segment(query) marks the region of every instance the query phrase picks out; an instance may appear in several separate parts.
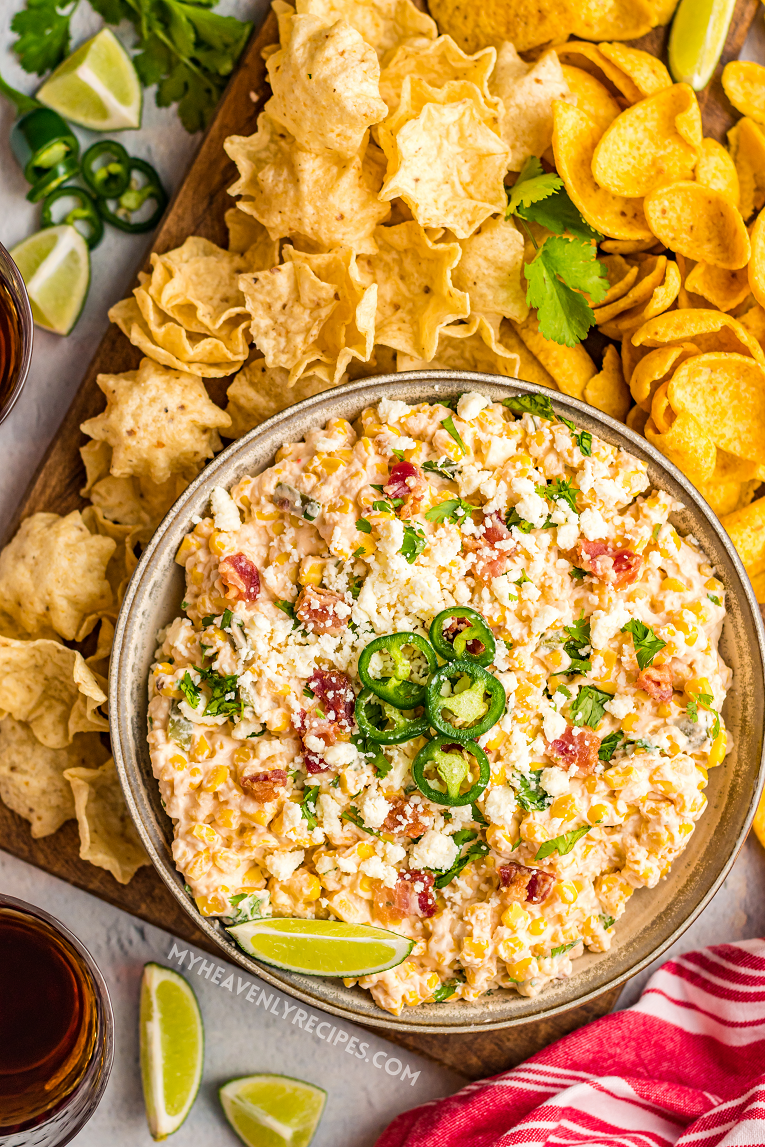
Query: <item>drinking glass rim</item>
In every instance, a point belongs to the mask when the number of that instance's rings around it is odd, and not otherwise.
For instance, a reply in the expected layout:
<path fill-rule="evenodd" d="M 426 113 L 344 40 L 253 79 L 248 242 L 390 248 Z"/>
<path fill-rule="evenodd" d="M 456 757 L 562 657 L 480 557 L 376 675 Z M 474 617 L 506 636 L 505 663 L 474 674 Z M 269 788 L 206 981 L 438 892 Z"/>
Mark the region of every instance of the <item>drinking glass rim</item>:
<path fill-rule="evenodd" d="M 4 421 L 10 413 L 18 398 L 27 379 L 31 362 L 34 334 L 34 323 L 27 291 L 22 275 L 7 249 L 0 243 L 0 275 L 6 282 L 18 310 L 21 322 L 22 352 L 21 361 L 16 380 L 5 407 L 0 407 L 0 424 Z"/>

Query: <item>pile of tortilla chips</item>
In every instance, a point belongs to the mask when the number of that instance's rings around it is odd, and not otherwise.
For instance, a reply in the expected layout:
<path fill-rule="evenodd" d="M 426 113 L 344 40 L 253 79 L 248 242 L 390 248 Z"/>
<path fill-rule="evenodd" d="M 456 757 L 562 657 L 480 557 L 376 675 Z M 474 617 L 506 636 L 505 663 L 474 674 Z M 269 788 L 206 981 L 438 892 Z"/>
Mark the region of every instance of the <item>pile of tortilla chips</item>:
<path fill-rule="evenodd" d="M 75 815 L 80 825 L 81 855 L 126 880 L 145 859 L 121 801 L 115 770 L 103 743 L 105 683 L 114 620 L 138 553 L 179 494 L 221 446 L 289 405 L 353 378 L 420 368 L 467 369 L 519 377 L 584 400 L 643 434 L 695 483 L 725 524 L 765 602 L 765 498 L 754 498 L 765 469 L 765 217 L 765 68 L 741 63 L 727 65 L 725 91 L 743 117 L 729 133 L 728 147 L 704 137 L 696 94 L 672 80 L 661 61 L 622 42 L 670 19 L 675 0 L 432 1 L 445 33 L 409 0 L 274 0 L 280 40 L 264 51 L 271 91 L 254 135 L 225 140 L 238 172 L 227 217 L 228 249 L 192 235 L 178 249 L 155 255 L 131 296 L 111 308 L 110 317 L 144 356 L 135 371 L 98 377 L 107 407 L 83 425 L 86 510 L 67 515 L 35 514 L 0 555 L 0 797 L 44 836 Z M 531 155 L 557 171 L 578 211 L 601 236 L 598 255 L 610 288 L 593 313 L 599 336 L 570 348 L 547 340 L 526 300 L 525 266 L 549 233 L 534 222 L 522 229 L 506 213 L 508 190 Z M 211 400 L 204 380 L 229 378 L 225 412 Z M 65 643 L 96 639 L 99 647 L 87 658 Z"/>

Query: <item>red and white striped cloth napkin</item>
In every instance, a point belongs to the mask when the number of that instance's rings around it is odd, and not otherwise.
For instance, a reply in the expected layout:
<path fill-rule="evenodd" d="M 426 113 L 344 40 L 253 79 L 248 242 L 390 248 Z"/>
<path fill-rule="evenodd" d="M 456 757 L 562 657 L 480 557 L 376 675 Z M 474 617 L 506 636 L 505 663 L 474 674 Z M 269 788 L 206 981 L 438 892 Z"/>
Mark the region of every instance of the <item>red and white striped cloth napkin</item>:
<path fill-rule="evenodd" d="M 765 1145 L 765 941 L 759 939 L 706 948 L 667 962 L 650 980 L 637 1005 L 596 1021 L 562 1039 L 508 1072 L 467 1086 L 453 1096 L 403 1113 L 385 1131 L 375 1147 L 562 1147 L 701 1147 Z"/>

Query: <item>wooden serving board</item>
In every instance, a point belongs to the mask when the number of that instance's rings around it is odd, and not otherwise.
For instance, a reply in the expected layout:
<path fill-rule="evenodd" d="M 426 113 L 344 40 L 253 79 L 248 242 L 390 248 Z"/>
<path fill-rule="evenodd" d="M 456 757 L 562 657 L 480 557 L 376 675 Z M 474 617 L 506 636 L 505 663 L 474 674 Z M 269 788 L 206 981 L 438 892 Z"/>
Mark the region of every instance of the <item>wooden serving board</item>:
<path fill-rule="evenodd" d="M 270 13 L 260 30 L 253 35 L 196 156 L 151 246 L 159 253 L 180 246 L 189 235 L 198 235 L 225 246 L 228 238 L 223 215 L 233 202 L 226 191 L 236 178 L 236 170 L 223 151 L 223 139 L 232 134 L 251 135 L 256 129 L 257 116 L 267 95 L 261 49 L 277 40 L 276 18 Z M 10 853 L 200 947 L 218 953 L 173 898 L 152 867 L 143 867 L 126 887 L 118 884 L 108 873 L 79 859 L 77 827 L 72 820 L 50 837 L 32 840 L 28 823 L 0 803 L 0 846 Z M 78 426 L 104 409 L 104 398 L 95 381 L 98 373 L 116 373 L 137 368 L 141 355 L 113 325 L 103 337 L 75 398 L 8 527 L 4 541 L 9 540 L 22 519 L 40 510 L 65 514 L 86 504 L 79 492 L 85 479 L 78 448 L 85 440 Z M 619 995 L 618 988 L 562 1015 L 509 1029 L 476 1034 L 443 1036 L 376 1031 L 412 1051 L 422 1053 L 469 1078 L 479 1078 L 509 1068 L 566 1033 L 610 1011 Z M 738 0 L 721 62 L 710 85 L 700 96 L 705 134 L 723 141 L 736 116 L 721 88 L 720 75 L 724 63 L 738 56 L 761 0 Z M 634 44 L 666 59 L 667 29 L 657 29 Z M 229 380 L 205 380 L 214 400 L 222 403 Z"/>

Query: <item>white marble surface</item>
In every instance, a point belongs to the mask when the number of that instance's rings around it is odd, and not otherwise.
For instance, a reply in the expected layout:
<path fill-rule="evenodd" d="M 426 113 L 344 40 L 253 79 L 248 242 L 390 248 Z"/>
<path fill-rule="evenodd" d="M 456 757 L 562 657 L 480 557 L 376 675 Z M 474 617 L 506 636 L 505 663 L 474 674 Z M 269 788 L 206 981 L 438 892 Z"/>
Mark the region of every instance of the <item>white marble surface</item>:
<path fill-rule="evenodd" d="M 177 1147 L 221 1147 L 238 1142 L 222 1119 L 215 1089 L 231 1076 L 265 1070 L 300 1076 L 328 1089 L 329 1099 L 314 1147 L 366 1147 L 398 1111 L 454 1090 L 461 1082 L 456 1076 L 364 1032 L 362 1037 L 370 1046 L 363 1059 L 343 1052 L 343 1045 L 328 1047 L 293 1024 L 294 1012 L 281 1019 L 244 1003 L 194 972 L 190 973 L 201 1002 L 207 1033 L 206 1071 L 201 1092 L 190 1118 L 173 1140 Z M 144 1119 L 137 1065 L 137 994 L 142 966 L 148 959 L 166 963 L 173 937 L 0 852 L 0 890 L 45 907 L 70 927 L 90 948 L 107 978 L 116 1017 L 116 1061 L 105 1099 L 92 1120 L 76 1139 L 77 1147 L 138 1147 L 152 1143 Z M 151 241 L 151 236 L 128 237 L 107 228 L 106 238 L 93 255 L 93 281 L 85 310 L 74 333 L 66 339 L 37 331 L 30 379 L 10 418 L 0 428 L 0 522 L 8 519 L 66 410 L 107 323 L 107 307 L 123 296 Z M 707 944 L 765 934 L 765 853 L 751 837 L 721 891 L 671 951 L 677 953 Z M 172 110 L 155 108 L 151 93 L 146 100 L 142 129 L 121 135 L 128 150 L 153 162 L 172 192 L 181 180 L 200 139 L 186 135 Z M 9 248 L 38 226 L 39 208 L 25 202 L 26 185 L 7 144 L 14 109 L 0 100 L 0 241 Z M 22 0 L 2 0 L 0 7 L 0 71 L 9 82 L 28 92 L 34 87 L 10 53 L 10 21 Z M 258 20 L 267 7 L 266 0 L 221 0 L 220 11 Z M 741 57 L 765 61 L 765 25 L 760 15 Z M 395 1057 L 420 1074 L 413 1085 L 372 1066 L 376 1052 L 381 1066 Z M 85 7 L 75 16 L 75 43 L 98 27 Z M 618 1006 L 628 1006 L 638 995 L 652 968 L 626 986 Z M 77 130 L 85 147 L 94 137 Z M 348 1035 L 360 1033 L 347 1023 Z"/>

